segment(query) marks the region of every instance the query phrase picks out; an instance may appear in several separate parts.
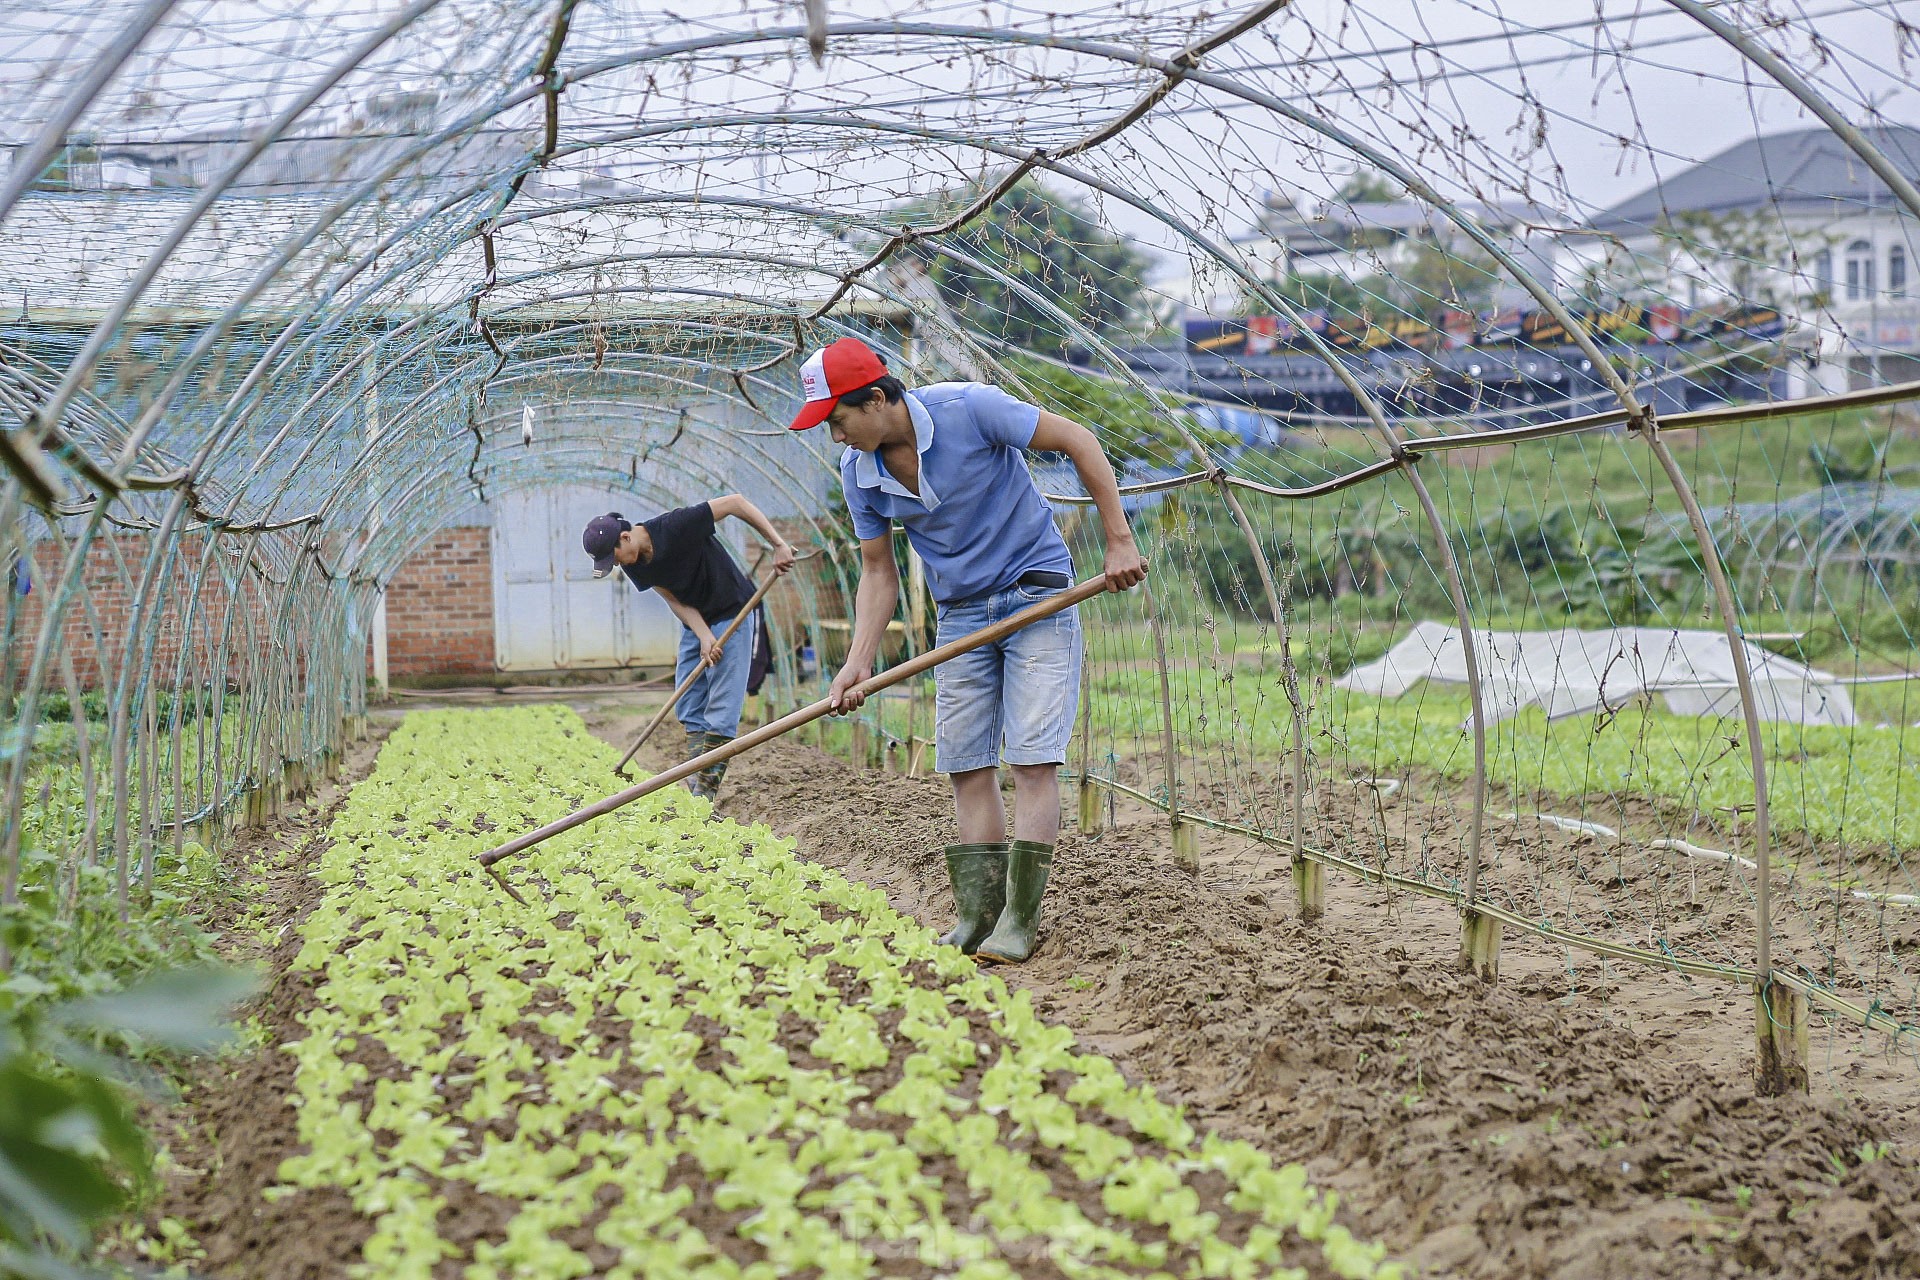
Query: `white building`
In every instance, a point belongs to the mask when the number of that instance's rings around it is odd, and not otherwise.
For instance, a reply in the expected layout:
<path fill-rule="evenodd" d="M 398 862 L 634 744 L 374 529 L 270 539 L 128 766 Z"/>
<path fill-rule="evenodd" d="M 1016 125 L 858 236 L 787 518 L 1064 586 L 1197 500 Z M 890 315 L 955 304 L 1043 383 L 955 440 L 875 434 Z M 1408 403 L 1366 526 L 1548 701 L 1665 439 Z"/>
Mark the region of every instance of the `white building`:
<path fill-rule="evenodd" d="M 1920 221 L 1837 135 L 1821 127 L 1751 139 L 1672 175 L 1595 217 L 1565 241 L 1559 272 L 1564 290 L 1588 289 L 1646 301 L 1666 300 L 1694 307 L 1735 300 L 1777 306 L 1787 315 L 1794 354 L 1790 393 L 1798 395 L 1920 379 L 1920 280 L 1916 276 Z M 1884 126 L 1863 130 L 1868 139 L 1905 172 L 1920 179 L 1920 128 Z"/>

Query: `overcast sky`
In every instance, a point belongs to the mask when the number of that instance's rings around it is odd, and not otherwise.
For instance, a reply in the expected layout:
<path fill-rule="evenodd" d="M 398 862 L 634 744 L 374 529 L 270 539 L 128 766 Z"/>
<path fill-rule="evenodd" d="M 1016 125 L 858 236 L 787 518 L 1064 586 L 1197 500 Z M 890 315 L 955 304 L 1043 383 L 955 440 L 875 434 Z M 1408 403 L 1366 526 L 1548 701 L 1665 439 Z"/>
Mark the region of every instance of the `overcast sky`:
<path fill-rule="evenodd" d="M 1577 221 L 1751 136 L 1811 125 L 1800 105 L 1666 0 L 1299 0 L 1206 63 L 1400 156 L 1452 196 L 1509 199 L 1523 193 Z M 980 56 L 981 45 L 952 42 L 976 55 L 943 61 L 937 44 L 916 46 L 901 57 L 833 55 L 820 73 L 793 50 L 737 73 L 716 60 L 664 93 L 638 73 L 610 74 L 568 89 L 566 119 L 575 130 L 727 107 L 766 109 L 777 92 L 798 104 L 940 125 L 959 119 L 1025 146 L 1030 127 L 1055 146 L 1121 111 L 1155 79 L 1099 59 L 1071 60 L 1026 47 Z M 185 0 L 88 123 L 108 136 L 252 129 L 399 4 L 378 0 Z M 1140 125 L 1077 163 L 1220 238 L 1245 231 L 1267 190 L 1304 203 L 1327 195 L 1356 162 L 1324 139 L 1229 94 L 1189 85 L 1166 97 Z M 1851 118 L 1920 124 L 1914 79 L 1920 68 L 1920 1 L 1788 0 L 1726 7 L 1749 25 L 1770 14 L 1769 41 L 1792 55 Z M 714 184 L 820 202 L 842 197 L 866 209 L 1008 163 L 973 149 L 864 143 L 840 162 L 802 146 L 755 159 L 750 144 L 715 148 L 695 164 L 634 170 L 667 184 Z M 445 84 L 483 101 L 524 80 L 551 20 L 552 0 L 523 5 L 454 0 L 386 52 L 388 85 Z M 1191 29 L 1215 30 L 1246 5 L 1198 7 L 1155 0 L 829 0 L 833 20 L 889 18 L 1034 31 L 1104 30 L 1104 38 L 1172 54 Z M 0 11 L 0 126 L 19 142 L 72 82 L 74 72 L 140 4 L 14 1 Z M 568 67 L 661 41 L 800 21 L 799 1 L 681 0 L 665 5 L 583 0 L 561 65 Z M 1098 206 L 1110 225 L 1164 252 L 1181 243 L 1158 219 L 1106 198 Z M 1110 80 L 1099 92 L 1067 94 L 1045 77 L 1081 69 Z M 326 104 L 315 121 L 346 117 L 369 91 L 364 84 Z M 1168 280 L 1184 276 L 1184 262 L 1170 255 L 1159 271 Z M 967 94 L 999 95 L 997 107 L 966 106 Z M 638 147 L 624 158 L 653 161 Z"/>

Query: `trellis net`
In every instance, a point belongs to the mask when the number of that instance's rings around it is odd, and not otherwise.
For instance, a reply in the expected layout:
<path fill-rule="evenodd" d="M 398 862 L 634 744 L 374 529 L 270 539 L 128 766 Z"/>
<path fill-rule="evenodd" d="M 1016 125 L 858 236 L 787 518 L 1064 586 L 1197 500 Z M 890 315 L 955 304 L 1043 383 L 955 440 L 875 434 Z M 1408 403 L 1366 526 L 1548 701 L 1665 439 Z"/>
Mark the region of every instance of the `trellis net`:
<path fill-rule="evenodd" d="M 1806 994 L 1843 1051 L 1915 1053 L 1920 581 L 1920 309 L 1910 297 L 1920 199 L 1910 71 L 1920 4 L 1593 3 L 945 4 L 285 3 L 13 4 L 0 21 L 7 170 L 0 178 L 0 547 L 8 564 L 5 884 L 10 964 L 79 943 L 75 923 L 135 910 L 234 822 L 331 763 L 366 709 L 368 640 L 387 584 L 433 532 L 515 492 L 562 485 L 623 492 L 648 509 L 744 490 L 824 553 L 827 566 L 780 617 L 774 703 L 809 702 L 826 676 L 798 656 L 848 614 L 857 566 L 828 441 L 786 432 L 806 351 L 857 333 L 913 382 L 979 378 L 1096 429 L 1115 462 L 1152 571 L 1148 589 L 1091 604 L 1086 699 L 1070 766 L 1093 818 L 1119 802 L 1164 810 L 1183 859 L 1199 825 L 1241 838 L 1293 878 L 1310 913 L 1315 875 L 1443 900 L 1547 940 L 1575 988 L 1616 961 Z M 1643 690 L 1568 714 L 1488 705 L 1497 649 L 1527 643 L 1546 686 L 1586 632 L 1706 635 L 1732 667 L 1686 709 Z M 1852 724 L 1764 717 L 1747 677 L 1765 653 L 1846 691 Z M 1461 675 L 1370 694 L 1341 679 L 1424 627 L 1451 636 Z M 1100 564 L 1099 531 L 1070 466 L 1035 458 L 1085 573 Z M 866 727 L 910 754 L 929 731 L 922 700 L 872 708 Z M 903 645 L 923 646 L 930 627 L 908 574 Z"/>

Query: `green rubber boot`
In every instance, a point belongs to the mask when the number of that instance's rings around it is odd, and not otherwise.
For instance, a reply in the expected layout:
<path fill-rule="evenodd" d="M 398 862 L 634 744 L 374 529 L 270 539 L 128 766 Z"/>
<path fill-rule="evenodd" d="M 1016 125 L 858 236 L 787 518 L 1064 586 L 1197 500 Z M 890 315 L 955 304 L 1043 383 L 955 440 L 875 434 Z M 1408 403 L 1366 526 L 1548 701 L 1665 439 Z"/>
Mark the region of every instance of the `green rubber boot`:
<path fill-rule="evenodd" d="M 694 759 L 708 750 L 706 743 L 706 734 L 702 730 L 685 729 L 686 746 L 683 762 Z M 703 789 L 705 770 L 690 776 L 683 780 L 684 784 L 692 794 L 711 797 L 711 793 Z"/>
<path fill-rule="evenodd" d="M 731 761 L 723 760 L 710 765 L 697 776 L 701 787 L 699 793 L 711 799 L 716 796 Z M 733 740 L 730 736 L 716 733 L 708 733 L 703 736 L 699 754 L 714 750 L 725 745 Z"/>
<path fill-rule="evenodd" d="M 1042 902 L 1053 859 L 1054 845 L 1015 839 L 1009 847 L 1004 907 L 992 932 L 975 950 L 976 959 L 984 963 L 1018 963 L 1027 960 L 1035 950 Z"/>
<path fill-rule="evenodd" d="M 965 953 L 972 954 L 981 941 L 990 933 L 1004 906 L 1006 892 L 1008 852 L 1005 843 L 966 843 L 946 846 L 945 857 L 959 921 L 938 939 L 942 945 L 957 946 Z"/>

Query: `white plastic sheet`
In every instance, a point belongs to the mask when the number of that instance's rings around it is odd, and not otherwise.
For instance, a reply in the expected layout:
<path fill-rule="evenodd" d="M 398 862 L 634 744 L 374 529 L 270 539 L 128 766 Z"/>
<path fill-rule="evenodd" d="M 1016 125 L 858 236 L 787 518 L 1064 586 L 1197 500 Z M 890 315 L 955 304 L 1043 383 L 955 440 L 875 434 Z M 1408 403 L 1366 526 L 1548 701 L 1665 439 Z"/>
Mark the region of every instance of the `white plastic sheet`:
<path fill-rule="evenodd" d="M 1598 631 L 1478 631 L 1474 632 L 1488 719 L 1495 723 L 1531 706 L 1542 707 L 1550 718 L 1623 707 L 1644 694 L 1658 694 L 1675 714 L 1721 717 L 1739 716 L 1740 704 L 1730 642 L 1720 632 L 1624 627 Z M 1847 690 L 1834 676 L 1743 642 L 1762 719 L 1806 724 L 1851 725 L 1857 722 Z M 1422 680 L 1464 684 L 1467 680 L 1465 650 L 1456 627 L 1424 620 L 1377 661 L 1353 668 L 1335 682 L 1337 688 L 1396 698 Z"/>

